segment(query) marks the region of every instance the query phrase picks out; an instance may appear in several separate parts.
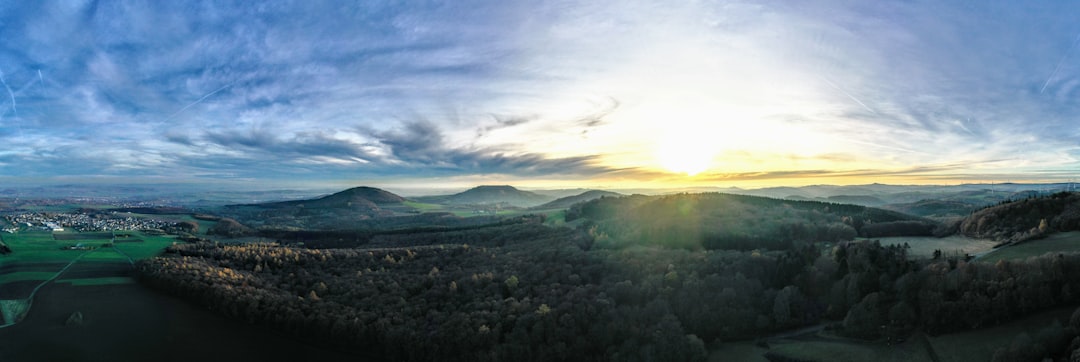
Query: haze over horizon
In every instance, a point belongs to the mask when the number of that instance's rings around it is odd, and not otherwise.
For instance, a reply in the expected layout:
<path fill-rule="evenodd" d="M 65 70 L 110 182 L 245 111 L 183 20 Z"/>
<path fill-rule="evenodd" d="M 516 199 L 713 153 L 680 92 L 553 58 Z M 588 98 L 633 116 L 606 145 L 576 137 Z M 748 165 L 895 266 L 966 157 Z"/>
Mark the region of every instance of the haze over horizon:
<path fill-rule="evenodd" d="M 566 1 L 363 3 L 315 2 L 224 5 L 208 3 L 67 1 L 0 3 L 0 183 L 171 183 L 323 187 L 509 184 L 527 187 L 753 187 L 822 184 L 944 184 L 994 182 L 1067 182 L 1080 171 L 1080 48 L 1079 3 L 783 1 L 765 4 L 739 1 L 597 3 Z"/>

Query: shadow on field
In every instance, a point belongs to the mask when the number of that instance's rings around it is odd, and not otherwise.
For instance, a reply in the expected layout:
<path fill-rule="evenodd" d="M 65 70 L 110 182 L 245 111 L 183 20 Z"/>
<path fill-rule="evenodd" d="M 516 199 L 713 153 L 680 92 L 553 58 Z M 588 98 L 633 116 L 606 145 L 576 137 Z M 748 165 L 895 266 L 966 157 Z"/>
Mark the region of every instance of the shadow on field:
<path fill-rule="evenodd" d="M 10 362 L 29 361 L 184 361 L 203 360 L 316 361 L 359 360 L 355 357 L 294 342 L 290 339 L 259 328 L 223 318 L 172 297 L 156 293 L 137 284 L 75 286 L 65 283 L 49 283 L 38 292 L 30 312 L 23 321 L 14 326 L 0 330 L 0 361 Z M 85 275 L 116 275 L 117 269 L 105 268 L 110 270 L 87 271 Z M 69 319 L 76 312 L 82 313 L 81 323 L 71 323 Z"/>

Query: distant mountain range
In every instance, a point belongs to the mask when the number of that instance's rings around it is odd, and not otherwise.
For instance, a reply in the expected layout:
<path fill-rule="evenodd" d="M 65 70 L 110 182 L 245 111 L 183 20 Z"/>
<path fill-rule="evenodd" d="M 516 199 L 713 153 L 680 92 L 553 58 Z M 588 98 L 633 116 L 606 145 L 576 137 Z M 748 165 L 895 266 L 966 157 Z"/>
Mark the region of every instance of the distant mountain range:
<path fill-rule="evenodd" d="M 875 184 L 844 186 L 826 185 L 818 185 L 799 187 L 777 187 L 747 190 L 737 188 L 717 190 L 721 192 L 793 200 L 831 202 L 884 208 L 918 216 L 937 217 L 954 217 L 965 216 L 976 209 L 1004 201 L 1022 199 L 1034 196 L 1045 195 L 1074 188 L 1072 183 L 1033 184 L 1001 183 L 997 184 L 930 185 L 893 185 Z"/>

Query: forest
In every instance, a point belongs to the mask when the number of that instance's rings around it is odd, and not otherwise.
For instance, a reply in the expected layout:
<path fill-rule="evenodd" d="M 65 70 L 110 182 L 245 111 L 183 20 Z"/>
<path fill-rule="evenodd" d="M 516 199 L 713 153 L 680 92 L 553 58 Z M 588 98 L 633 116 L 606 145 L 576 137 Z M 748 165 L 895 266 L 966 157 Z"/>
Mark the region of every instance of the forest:
<path fill-rule="evenodd" d="M 840 336 L 877 341 L 897 340 L 917 330 L 937 334 L 991 326 L 1052 308 L 1079 304 L 1080 288 L 1080 254 L 1050 254 L 1021 261 L 1002 261 L 991 264 L 957 258 L 909 259 L 903 246 L 883 246 L 875 241 L 848 241 L 842 239 L 867 232 L 867 225 L 927 222 L 869 208 L 819 203 L 796 203 L 708 194 L 682 195 L 655 198 L 629 197 L 588 202 L 571 208 L 576 217 L 589 218 L 575 228 L 547 226 L 540 217 L 464 229 L 404 231 L 375 235 L 362 244 L 299 247 L 273 243 L 233 245 L 206 242 L 172 245 L 164 256 L 138 263 L 139 280 L 157 289 L 189 299 L 228 316 L 281 330 L 309 341 L 387 360 L 514 360 L 535 361 L 568 360 L 702 361 L 712 343 L 761 338 L 799 327 L 823 324 Z M 724 221 L 736 206 L 739 212 L 761 218 L 755 238 L 776 240 L 753 249 L 721 237 L 696 247 L 685 239 L 672 243 L 650 224 L 638 225 L 633 243 L 616 244 L 628 236 L 605 236 L 619 219 L 644 214 L 658 225 L 674 225 L 689 236 L 702 221 Z M 1002 347 L 994 357 L 1000 360 L 1029 360 L 1066 356 L 1079 346 L 1077 317 L 1068 325 L 1050 329 L 1022 343 Z M 829 227 L 847 231 L 829 235 Z"/>
<path fill-rule="evenodd" d="M 856 237 L 917 236 L 931 236 L 941 226 L 935 221 L 886 210 L 854 205 L 808 201 L 782 200 L 762 197 L 714 193 L 655 196 L 605 197 L 574 205 L 566 211 L 566 220 L 585 219 L 595 230 L 598 244 L 614 247 L 642 244 L 650 245 L 659 243 L 671 247 L 694 249 L 725 249 L 750 250 L 763 248 L 777 250 L 791 249 L 793 242 L 833 242 L 852 239 Z"/>

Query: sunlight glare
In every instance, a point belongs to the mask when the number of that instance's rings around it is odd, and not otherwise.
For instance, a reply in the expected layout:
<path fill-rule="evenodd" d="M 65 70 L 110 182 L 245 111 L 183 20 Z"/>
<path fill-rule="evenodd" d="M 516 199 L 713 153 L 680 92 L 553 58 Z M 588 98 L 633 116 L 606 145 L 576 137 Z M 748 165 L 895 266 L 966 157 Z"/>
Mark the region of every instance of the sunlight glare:
<path fill-rule="evenodd" d="M 681 132 L 670 135 L 658 145 L 656 152 L 657 161 L 662 168 L 674 173 L 681 173 L 691 177 L 703 172 L 709 169 L 715 155 L 715 149 L 712 144 L 702 132 L 695 132 L 691 128 Z"/>

